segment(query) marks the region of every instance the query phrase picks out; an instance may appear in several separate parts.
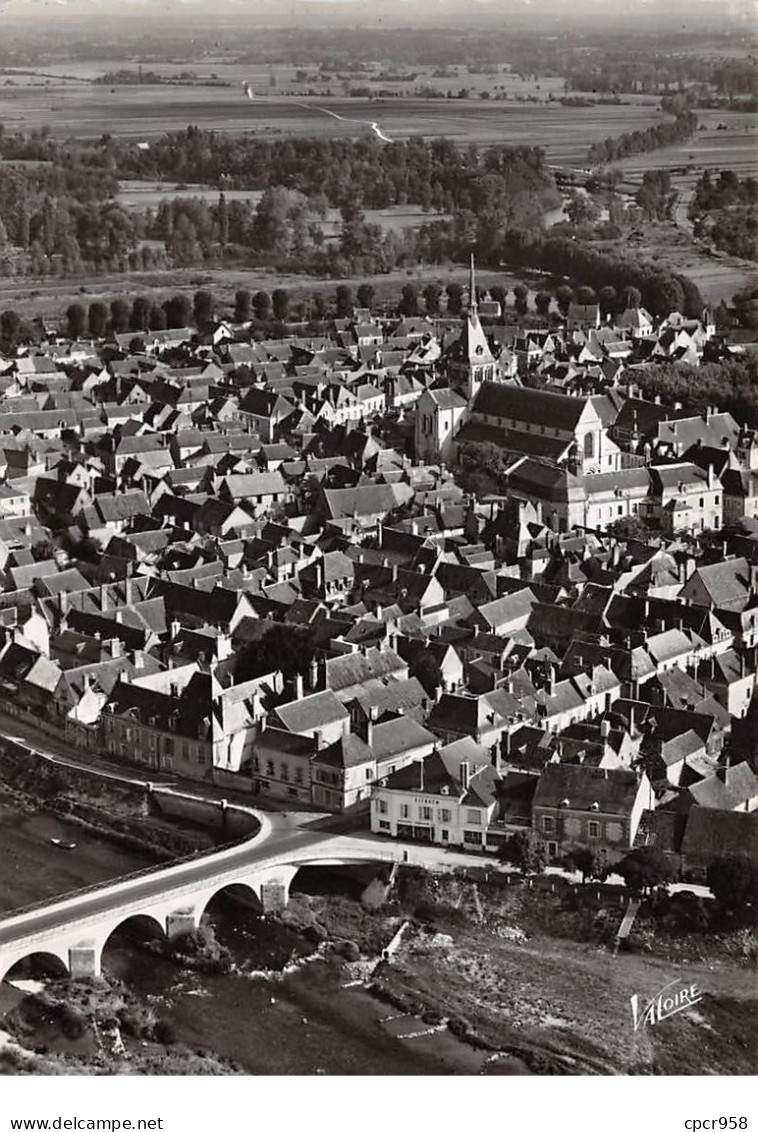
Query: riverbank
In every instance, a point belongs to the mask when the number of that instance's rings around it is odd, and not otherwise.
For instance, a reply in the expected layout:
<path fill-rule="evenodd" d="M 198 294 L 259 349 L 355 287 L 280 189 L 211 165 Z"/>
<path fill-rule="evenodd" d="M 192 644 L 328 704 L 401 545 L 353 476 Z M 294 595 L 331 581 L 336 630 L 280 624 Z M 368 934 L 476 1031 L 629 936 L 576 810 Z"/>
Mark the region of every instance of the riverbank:
<path fill-rule="evenodd" d="M 638 950 L 614 955 L 612 943 L 621 906 L 593 905 L 594 895 L 547 882 L 532 888 L 482 874 L 434 876 L 402 867 L 386 903 L 366 899 L 368 871 L 310 870 L 283 913 L 263 919 L 238 902 L 219 896 L 210 904 L 207 917 L 225 957 L 224 973 L 182 960 L 181 949 L 114 935 L 102 958 L 108 982 L 101 991 L 111 1015 L 119 1013 L 123 996 L 164 1026 L 159 1050 L 153 1030 L 147 1046 L 116 1048 L 88 1050 L 56 1031 L 56 1047 L 39 1053 L 56 1072 L 93 1073 L 395 1074 L 577 1074 L 753 1073 L 757 1049 L 755 961 L 749 947 L 740 949 L 738 934 L 681 941 L 664 919 L 644 921 Z M 635 1031 L 629 1000 L 636 994 L 645 1002 L 674 979 L 699 986 L 700 1003 L 655 1027 Z M 40 1071 L 7 1048 L 0 1056 L 0 1071 L 18 1073 Z M 81 998 L 66 999 L 73 984 L 57 982 L 52 994 L 82 1013 Z M 403 923 L 407 926 L 390 961 L 382 961 L 382 953 Z M 17 1037 L 32 1052 L 40 1042 L 40 1026 Z M 93 1031 L 98 1017 L 91 1010 L 87 1024 Z"/>

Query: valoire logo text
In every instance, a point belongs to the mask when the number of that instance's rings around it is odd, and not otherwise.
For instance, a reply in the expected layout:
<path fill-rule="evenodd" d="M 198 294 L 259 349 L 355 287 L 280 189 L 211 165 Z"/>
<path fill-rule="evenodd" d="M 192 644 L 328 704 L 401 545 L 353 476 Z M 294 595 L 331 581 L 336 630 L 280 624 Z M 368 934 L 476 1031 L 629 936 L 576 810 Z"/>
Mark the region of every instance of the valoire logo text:
<path fill-rule="evenodd" d="M 635 1032 L 645 1025 L 654 1025 L 702 1001 L 702 995 L 696 983 L 680 987 L 681 979 L 676 979 L 657 992 L 648 1002 L 641 1006 L 638 994 L 631 996 L 630 1001 Z"/>

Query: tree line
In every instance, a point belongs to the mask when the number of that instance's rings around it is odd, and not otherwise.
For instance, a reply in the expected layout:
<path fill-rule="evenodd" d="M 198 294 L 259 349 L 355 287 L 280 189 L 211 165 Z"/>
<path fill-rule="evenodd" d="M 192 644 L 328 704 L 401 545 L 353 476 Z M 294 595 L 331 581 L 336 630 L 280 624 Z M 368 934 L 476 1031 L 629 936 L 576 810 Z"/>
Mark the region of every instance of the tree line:
<path fill-rule="evenodd" d="M 613 162 L 635 154 L 648 152 L 683 142 L 693 135 L 698 127 L 698 116 L 691 110 L 686 100 L 681 97 L 662 100 L 661 109 L 674 115 L 673 120 L 662 122 L 644 129 L 624 133 L 617 137 L 609 137 L 592 145 L 587 153 L 587 160 L 594 165 Z"/>
<path fill-rule="evenodd" d="M 699 289 L 691 279 L 648 262 L 594 249 L 569 238 L 540 233 L 511 230 L 504 241 L 503 257 L 509 264 L 536 268 L 597 289 L 609 286 L 620 292 L 631 286 L 639 292 L 642 304 L 652 315 L 663 316 L 677 309 L 689 317 L 700 317 L 704 304 Z"/>

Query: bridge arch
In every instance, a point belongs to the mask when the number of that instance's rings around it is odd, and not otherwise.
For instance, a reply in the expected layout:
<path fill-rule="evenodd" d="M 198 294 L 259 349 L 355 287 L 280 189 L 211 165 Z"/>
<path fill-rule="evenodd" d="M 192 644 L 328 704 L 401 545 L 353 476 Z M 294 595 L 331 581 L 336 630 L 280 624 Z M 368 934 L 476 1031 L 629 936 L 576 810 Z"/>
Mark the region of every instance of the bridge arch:
<path fill-rule="evenodd" d="M 264 911 L 259 889 L 251 882 L 244 881 L 237 881 L 218 885 L 204 893 L 197 900 L 194 911 L 197 925 L 201 925 L 202 917 L 207 915 L 209 906 L 219 897 L 223 896 L 249 907 L 254 914 L 260 914 Z"/>
<path fill-rule="evenodd" d="M 70 973 L 68 957 L 50 950 L 31 950 L 26 954 L 16 957 L 4 970 L 0 965 L 0 981 L 35 979 L 47 977 L 60 978 L 67 978 Z"/>
<path fill-rule="evenodd" d="M 151 912 L 147 911 L 126 916 L 110 926 L 105 934 L 98 941 L 98 950 L 97 967 L 99 968 L 109 944 L 120 936 L 127 941 L 134 941 L 139 942 L 146 939 L 164 940 L 166 936 L 165 920 Z"/>

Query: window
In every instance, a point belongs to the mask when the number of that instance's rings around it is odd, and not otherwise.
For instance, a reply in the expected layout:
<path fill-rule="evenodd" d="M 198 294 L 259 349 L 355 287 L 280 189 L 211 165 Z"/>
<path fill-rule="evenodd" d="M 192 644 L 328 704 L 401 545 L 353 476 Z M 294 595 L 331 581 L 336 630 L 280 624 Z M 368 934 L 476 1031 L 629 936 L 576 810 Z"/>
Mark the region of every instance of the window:
<path fill-rule="evenodd" d="M 385 814 L 388 812 L 388 805 L 386 801 L 382 799 L 380 799 L 377 804 L 378 813 Z"/>
<path fill-rule="evenodd" d="M 543 831 L 547 833 L 553 832 L 554 828 L 554 819 L 550 816 L 543 816 Z"/>
<path fill-rule="evenodd" d="M 472 809 L 467 809 L 467 823 L 473 825 L 482 825 L 482 816 L 480 810 Z"/>
<path fill-rule="evenodd" d="M 365 769 L 365 777 L 367 781 L 368 781 L 372 780 L 373 776 L 373 771 L 370 767 Z"/>
<path fill-rule="evenodd" d="M 379 828 L 383 830 L 390 830 L 391 826 L 390 822 L 384 820 L 379 822 Z"/>
<path fill-rule="evenodd" d="M 441 823 L 449 824 L 451 821 L 451 811 L 448 809 L 441 809 L 439 815 L 439 819 Z"/>
<path fill-rule="evenodd" d="M 442 841 L 448 841 L 449 839 L 449 832 L 447 829 L 443 829 L 442 831 L 441 829 L 441 837 Z"/>
<path fill-rule="evenodd" d="M 481 845 L 482 843 L 482 834 L 477 831 L 464 830 L 464 844 Z"/>
<path fill-rule="evenodd" d="M 272 760 L 268 760 L 266 764 L 266 771 L 267 775 L 272 776 L 274 775 L 274 764 Z"/>
<path fill-rule="evenodd" d="M 400 818 L 408 819 L 410 815 L 409 805 L 404 803 L 400 807 Z"/>
<path fill-rule="evenodd" d="M 198 765 L 205 765 L 206 761 L 206 754 L 204 749 L 201 746 L 198 751 L 198 755 L 197 759 Z"/>
<path fill-rule="evenodd" d="M 623 515 L 623 505 L 618 505 L 617 508 L 617 513 L 619 516 Z"/>
<path fill-rule="evenodd" d="M 584 456 L 587 458 L 594 458 L 594 434 L 590 433 L 586 433 L 584 439 L 583 445 L 584 451 Z"/>
<path fill-rule="evenodd" d="M 288 764 L 282 762 L 281 767 L 281 780 L 285 782 L 289 781 L 289 771 Z"/>
<path fill-rule="evenodd" d="M 302 784 L 303 780 L 303 769 L 300 767 L 296 767 L 294 773 L 294 779 L 296 783 Z"/>
<path fill-rule="evenodd" d="M 588 824 L 588 836 L 595 839 L 600 837 L 600 827 L 598 821 L 590 821 Z"/>
<path fill-rule="evenodd" d="M 423 821 L 432 821 L 432 808 L 429 806 L 423 805 L 419 807 L 419 819 Z"/>

